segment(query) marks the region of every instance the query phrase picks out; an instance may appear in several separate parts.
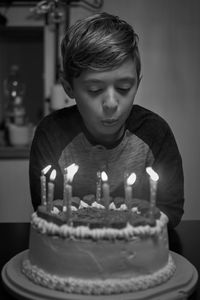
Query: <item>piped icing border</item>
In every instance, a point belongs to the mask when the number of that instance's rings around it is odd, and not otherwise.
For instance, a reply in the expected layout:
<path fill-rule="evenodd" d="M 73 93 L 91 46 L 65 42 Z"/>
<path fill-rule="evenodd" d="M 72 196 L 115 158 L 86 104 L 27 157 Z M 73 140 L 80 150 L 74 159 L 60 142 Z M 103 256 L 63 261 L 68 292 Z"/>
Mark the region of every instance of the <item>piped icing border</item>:
<path fill-rule="evenodd" d="M 121 293 L 134 292 L 147 289 L 163 283 L 167 281 L 171 277 L 172 277 L 176 269 L 175 265 L 170 254 L 169 256 L 168 262 L 166 266 L 152 274 L 140 276 L 136 278 L 121 279 L 91 280 L 86 280 L 77 278 L 67 277 L 61 277 L 47 273 L 43 270 L 34 265 L 31 264 L 29 259 L 25 259 L 22 263 L 22 272 L 31 280 L 37 284 L 51 289 L 62 291 L 68 293 L 84 294 L 93 295 L 117 294 Z"/>
<path fill-rule="evenodd" d="M 78 238 L 107 239 L 117 239 L 115 238 L 124 239 L 128 239 L 134 236 L 146 236 L 144 235 L 153 236 L 158 235 L 164 228 L 168 221 L 168 217 L 162 212 L 159 220 L 156 220 L 156 225 L 153 227 L 149 225 L 142 226 L 138 226 L 134 227 L 129 223 L 127 223 L 126 227 L 120 229 L 112 228 L 92 228 L 92 229 L 87 226 L 81 226 L 73 227 L 66 224 L 60 226 L 51 222 L 49 222 L 42 218 L 37 215 L 37 211 L 32 214 L 31 222 L 32 226 L 38 231 L 43 234 L 54 235 L 59 236 L 63 238 L 67 238 L 72 237 Z"/>

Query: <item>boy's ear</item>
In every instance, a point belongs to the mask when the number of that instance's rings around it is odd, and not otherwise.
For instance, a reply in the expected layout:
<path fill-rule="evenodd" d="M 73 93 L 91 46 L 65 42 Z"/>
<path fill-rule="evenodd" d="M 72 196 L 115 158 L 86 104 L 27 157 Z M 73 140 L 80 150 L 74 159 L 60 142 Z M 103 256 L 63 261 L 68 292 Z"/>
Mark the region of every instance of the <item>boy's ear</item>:
<path fill-rule="evenodd" d="M 138 80 L 138 87 L 137 87 L 138 89 L 142 78 L 142 76 L 140 76 L 140 78 Z"/>
<path fill-rule="evenodd" d="M 63 78 L 60 78 L 60 81 L 66 93 L 69 97 L 73 99 L 74 98 L 73 91 L 72 87 L 71 87 L 70 83 Z"/>

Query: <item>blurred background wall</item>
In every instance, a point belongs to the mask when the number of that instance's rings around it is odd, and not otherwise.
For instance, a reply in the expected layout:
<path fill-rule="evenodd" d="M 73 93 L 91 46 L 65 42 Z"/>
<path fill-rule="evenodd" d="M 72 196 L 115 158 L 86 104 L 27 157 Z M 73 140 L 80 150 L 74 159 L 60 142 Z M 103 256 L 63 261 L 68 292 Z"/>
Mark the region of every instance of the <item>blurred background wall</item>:
<path fill-rule="evenodd" d="M 200 146 L 200 120 L 199 116 L 200 108 L 200 91 L 199 87 L 200 73 L 200 19 L 199 15 L 200 7 L 200 2 L 197 0 L 186 1 L 188 0 L 153 0 L 149 1 L 143 0 L 139 0 L 133 1 L 129 0 L 121 1 L 109 0 L 105 2 L 104 9 L 115 14 L 119 15 L 124 18 L 133 25 L 140 38 L 140 45 L 142 60 L 142 70 L 143 76 L 139 92 L 136 97 L 136 102 L 158 113 L 168 121 L 174 133 L 182 156 L 185 178 L 185 219 L 200 219 L 200 214 L 199 188 Z"/>
<path fill-rule="evenodd" d="M 185 210 L 184 219 L 200 219 L 199 182 L 198 183 L 200 162 L 200 121 L 199 117 L 200 107 L 200 91 L 199 87 L 200 69 L 200 19 L 199 15 L 200 7 L 200 2 L 197 0 L 150 0 L 104 0 L 104 5 L 102 10 L 111 13 L 118 15 L 130 23 L 138 34 L 140 38 L 139 44 L 142 61 L 142 74 L 143 76 L 135 102 L 161 115 L 168 122 L 172 129 L 176 138 L 182 156 L 185 178 Z M 10 184 L 1 178 L 7 171 L 14 164 L 11 162 L 0 162 L 0 211 L 5 211 L 0 214 L 0 220 L 28 221 L 31 208 L 28 184 L 28 160 L 22 162 L 20 166 L 22 180 L 18 185 L 14 184 L 16 177 L 11 179 L 14 185 L 13 194 L 10 190 L 6 199 L 7 189 L 5 186 Z M 71 8 L 70 13 L 70 25 L 76 20 L 92 13 L 81 8 Z M 23 17 L 27 12 L 27 9 L 19 11 L 10 17 L 10 24 L 23 23 L 31 22 Z M 52 75 L 48 72 L 45 77 L 46 86 L 51 86 L 52 79 Z M 17 213 L 11 213 L 10 207 L 13 207 L 13 203 L 19 203 Z M 48 52 L 49 64 L 53 56 L 51 53 L 53 47 L 48 47 Z M 2 201 L 3 197 L 7 200 Z"/>

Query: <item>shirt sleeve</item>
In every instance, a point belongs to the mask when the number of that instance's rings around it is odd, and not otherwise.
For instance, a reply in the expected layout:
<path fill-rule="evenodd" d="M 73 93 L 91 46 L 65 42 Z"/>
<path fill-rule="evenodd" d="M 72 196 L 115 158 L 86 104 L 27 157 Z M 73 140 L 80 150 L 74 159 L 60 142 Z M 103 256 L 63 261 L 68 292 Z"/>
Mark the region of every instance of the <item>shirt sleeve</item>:
<path fill-rule="evenodd" d="M 54 134 L 53 136 L 51 128 L 46 128 L 48 124 L 46 124 L 43 122 L 37 127 L 32 144 L 30 153 L 29 168 L 29 173 L 30 189 L 32 204 L 35 211 L 41 203 L 41 185 L 40 180 L 41 172 L 47 165 L 51 165 L 51 168 L 46 176 L 48 181 L 52 170 L 54 169 L 56 170 L 55 189 L 55 197 L 58 199 L 62 197 L 60 193 L 62 190 L 62 186 L 63 182 L 60 168 L 58 164 L 58 149 L 56 149 L 56 145 L 54 141 Z"/>
<path fill-rule="evenodd" d="M 184 177 L 183 172 L 182 159 L 174 136 L 168 124 L 164 123 L 164 135 L 162 132 L 161 139 L 157 139 L 157 143 L 154 149 L 154 156 L 155 160 L 153 166 L 154 169 L 158 172 L 159 176 L 158 190 L 157 197 L 157 206 L 168 216 L 169 220 L 169 227 L 172 228 L 178 225 L 181 219 L 184 212 L 183 208 L 184 202 Z"/>

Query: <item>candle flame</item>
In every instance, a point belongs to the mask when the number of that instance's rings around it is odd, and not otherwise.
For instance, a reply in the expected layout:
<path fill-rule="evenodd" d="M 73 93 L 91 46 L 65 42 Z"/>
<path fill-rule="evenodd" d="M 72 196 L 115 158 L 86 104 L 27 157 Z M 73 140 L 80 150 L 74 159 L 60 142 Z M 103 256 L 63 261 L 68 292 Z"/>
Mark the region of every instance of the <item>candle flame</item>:
<path fill-rule="evenodd" d="M 159 177 L 157 173 L 150 167 L 148 167 L 147 166 L 146 171 L 150 176 L 153 181 L 158 181 Z"/>
<path fill-rule="evenodd" d="M 63 170 L 67 173 L 67 180 L 70 182 L 72 182 L 73 179 L 75 174 L 76 174 L 79 168 L 79 166 L 74 163 L 72 164 Z"/>
<path fill-rule="evenodd" d="M 52 171 L 50 175 L 50 180 L 53 181 L 55 180 L 56 176 L 56 170 L 55 169 L 53 170 Z"/>
<path fill-rule="evenodd" d="M 104 182 L 108 180 L 108 177 L 105 171 L 102 171 L 101 174 L 101 178 L 103 182 L 104 180 Z"/>
<path fill-rule="evenodd" d="M 133 185 L 135 183 L 136 179 L 136 174 L 135 173 L 131 173 L 129 177 L 127 179 L 127 185 Z"/>
<path fill-rule="evenodd" d="M 42 172 L 44 175 L 47 174 L 48 170 L 49 171 L 51 167 L 51 165 L 47 165 L 42 171 Z"/>

